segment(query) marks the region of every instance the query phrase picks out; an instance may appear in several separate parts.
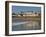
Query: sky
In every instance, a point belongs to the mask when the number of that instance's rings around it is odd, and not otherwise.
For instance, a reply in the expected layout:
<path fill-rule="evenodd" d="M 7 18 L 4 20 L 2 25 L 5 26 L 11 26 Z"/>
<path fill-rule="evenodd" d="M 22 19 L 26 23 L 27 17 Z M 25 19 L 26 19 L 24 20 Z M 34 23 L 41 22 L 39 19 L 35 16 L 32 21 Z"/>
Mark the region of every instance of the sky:
<path fill-rule="evenodd" d="M 41 7 L 37 7 L 29 6 L 12 6 L 12 12 L 16 12 L 15 13 L 19 12 L 23 11 L 22 12 L 26 11 L 30 11 L 41 12 Z"/>

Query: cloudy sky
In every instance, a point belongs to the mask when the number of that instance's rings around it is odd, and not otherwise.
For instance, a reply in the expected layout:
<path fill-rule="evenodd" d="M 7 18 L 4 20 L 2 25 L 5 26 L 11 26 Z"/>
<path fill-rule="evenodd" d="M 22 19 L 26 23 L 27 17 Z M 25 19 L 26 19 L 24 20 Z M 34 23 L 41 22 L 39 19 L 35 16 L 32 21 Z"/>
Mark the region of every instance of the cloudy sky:
<path fill-rule="evenodd" d="M 30 11 L 41 12 L 41 7 L 37 7 L 29 6 L 12 6 L 12 12 L 16 12 L 15 13 L 19 12 L 23 11 L 22 12 L 26 11 Z"/>

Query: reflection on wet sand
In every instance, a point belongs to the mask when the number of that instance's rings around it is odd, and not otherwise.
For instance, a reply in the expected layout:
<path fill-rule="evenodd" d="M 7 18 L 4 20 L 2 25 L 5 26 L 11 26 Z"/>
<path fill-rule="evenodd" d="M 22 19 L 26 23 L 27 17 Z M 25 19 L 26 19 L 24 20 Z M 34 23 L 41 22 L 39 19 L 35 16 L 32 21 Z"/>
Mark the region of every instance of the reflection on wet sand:
<path fill-rule="evenodd" d="M 32 20 L 31 18 L 25 18 L 24 20 L 23 18 L 15 18 L 16 17 L 12 18 L 12 31 L 20 31 L 20 30 L 38 30 L 41 29 L 41 23 L 40 20 L 39 20 L 40 18 L 35 18 L 36 20 Z M 38 19 L 38 20 L 37 20 Z"/>

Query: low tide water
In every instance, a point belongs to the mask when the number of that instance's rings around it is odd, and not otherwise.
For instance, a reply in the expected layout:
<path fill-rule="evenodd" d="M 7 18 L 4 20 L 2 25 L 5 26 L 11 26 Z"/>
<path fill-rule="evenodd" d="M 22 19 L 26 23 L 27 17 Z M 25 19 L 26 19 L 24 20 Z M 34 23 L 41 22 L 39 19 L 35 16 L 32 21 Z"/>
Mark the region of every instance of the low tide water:
<path fill-rule="evenodd" d="M 12 19 L 12 31 L 17 31 L 28 30 L 37 30 L 41 29 L 41 24 L 40 20 L 33 20 L 33 21 L 30 19 L 31 20 L 27 19 L 23 19 L 19 18 L 21 19 L 17 18 L 19 19 L 13 18 Z"/>

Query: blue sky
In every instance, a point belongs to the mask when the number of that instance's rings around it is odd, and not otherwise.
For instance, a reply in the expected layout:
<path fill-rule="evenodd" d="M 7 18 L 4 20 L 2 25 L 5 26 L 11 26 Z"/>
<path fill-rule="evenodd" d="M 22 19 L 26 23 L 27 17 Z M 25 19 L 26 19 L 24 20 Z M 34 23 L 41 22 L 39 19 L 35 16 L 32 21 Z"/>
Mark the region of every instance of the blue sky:
<path fill-rule="evenodd" d="M 41 7 L 37 7 L 27 6 L 12 6 L 12 12 L 16 12 L 15 13 L 23 11 L 30 11 L 41 12 Z"/>

